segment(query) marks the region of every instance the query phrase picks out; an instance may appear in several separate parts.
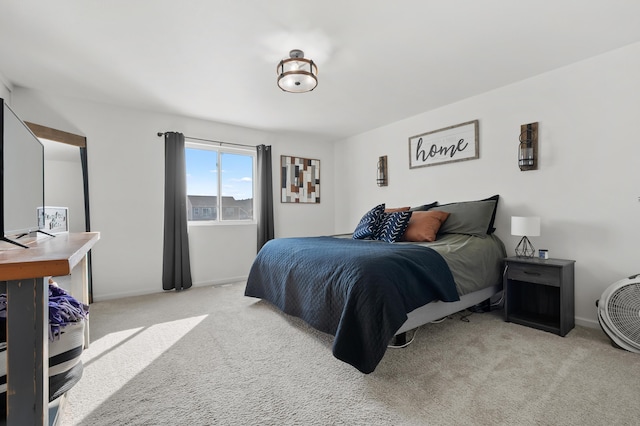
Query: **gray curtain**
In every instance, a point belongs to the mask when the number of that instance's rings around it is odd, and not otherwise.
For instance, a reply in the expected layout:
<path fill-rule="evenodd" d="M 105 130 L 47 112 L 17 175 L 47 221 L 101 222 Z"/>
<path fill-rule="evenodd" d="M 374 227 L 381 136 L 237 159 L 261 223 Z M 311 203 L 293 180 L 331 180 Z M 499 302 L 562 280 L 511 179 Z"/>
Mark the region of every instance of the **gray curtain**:
<path fill-rule="evenodd" d="M 187 228 L 185 139 L 183 133 L 171 132 L 165 132 L 165 183 L 164 218 L 163 272 L 162 281 L 164 290 L 174 289 L 178 291 L 192 287 Z"/>
<path fill-rule="evenodd" d="M 259 251 L 266 242 L 274 238 L 273 190 L 271 146 L 257 145 L 257 160 L 258 198 L 260 202 L 257 219 L 257 250 Z"/>

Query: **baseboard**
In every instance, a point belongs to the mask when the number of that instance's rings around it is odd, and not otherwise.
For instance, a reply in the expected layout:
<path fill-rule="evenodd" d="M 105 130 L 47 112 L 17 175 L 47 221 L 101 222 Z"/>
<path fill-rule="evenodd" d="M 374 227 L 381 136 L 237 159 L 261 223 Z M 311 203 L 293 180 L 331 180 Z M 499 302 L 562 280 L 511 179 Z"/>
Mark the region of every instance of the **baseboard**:
<path fill-rule="evenodd" d="M 246 282 L 248 276 L 241 276 L 239 277 L 232 277 L 220 280 L 206 281 L 199 282 L 193 283 L 194 288 L 195 287 L 219 286 L 223 285 L 236 283 L 241 282 Z"/>
<path fill-rule="evenodd" d="M 576 317 L 575 320 L 576 325 L 584 326 L 584 327 L 597 329 L 601 328 L 597 320 L 588 319 L 584 318 Z"/>
<path fill-rule="evenodd" d="M 152 294 L 166 291 L 160 288 L 156 291 L 134 291 L 102 295 L 99 297 L 94 297 L 94 301 L 103 301 Z M 236 277 L 231 277 L 219 280 L 202 281 L 193 283 L 194 287 L 218 286 L 242 282 L 246 282 L 248 276 L 240 276 Z M 575 324 L 589 328 L 598 329 L 601 327 L 600 326 L 597 320 L 578 317 L 575 317 Z"/>
<path fill-rule="evenodd" d="M 136 290 L 124 292 L 105 294 L 97 296 L 94 295 L 94 301 L 97 302 L 132 297 L 159 293 L 167 291 L 161 288 L 161 284 L 159 284 L 159 289 L 150 291 L 148 290 Z M 237 277 L 231 277 L 219 280 L 195 282 L 193 283 L 193 287 L 219 286 L 241 282 L 246 282 L 248 276 L 241 276 Z"/>
<path fill-rule="evenodd" d="M 151 291 L 147 290 L 131 291 L 115 293 L 105 294 L 98 296 L 94 294 L 93 301 L 96 302 L 106 301 L 110 300 L 119 299 L 130 297 L 140 296 L 158 293 L 163 291 L 161 288 L 160 289 Z"/>

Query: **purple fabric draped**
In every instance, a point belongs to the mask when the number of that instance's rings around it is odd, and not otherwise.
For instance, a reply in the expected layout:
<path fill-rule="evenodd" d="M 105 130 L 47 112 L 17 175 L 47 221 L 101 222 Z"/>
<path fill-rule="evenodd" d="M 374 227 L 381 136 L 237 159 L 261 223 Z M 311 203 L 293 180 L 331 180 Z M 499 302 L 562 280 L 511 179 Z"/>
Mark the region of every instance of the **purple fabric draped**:
<path fill-rule="evenodd" d="M 89 307 L 75 299 L 65 290 L 59 287 L 55 284 L 49 284 L 49 340 L 59 339 L 62 329 L 69 324 L 77 322 L 87 318 L 89 313 Z M 0 294 L 0 319 L 6 322 L 7 310 L 7 294 Z"/>

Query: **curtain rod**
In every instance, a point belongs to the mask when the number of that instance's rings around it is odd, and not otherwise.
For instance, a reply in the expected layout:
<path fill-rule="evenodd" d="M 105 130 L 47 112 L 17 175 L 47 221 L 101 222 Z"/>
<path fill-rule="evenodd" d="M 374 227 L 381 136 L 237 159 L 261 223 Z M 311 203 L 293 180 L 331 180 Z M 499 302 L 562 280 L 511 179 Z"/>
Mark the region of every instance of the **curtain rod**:
<path fill-rule="evenodd" d="M 193 137 L 185 136 L 185 140 L 186 139 L 201 141 L 214 143 L 222 145 L 231 145 L 245 147 L 251 148 L 255 148 L 258 146 L 252 145 L 240 144 L 214 140 L 198 138 Z M 164 132 L 158 132 L 156 136 L 161 137 L 164 135 Z"/>

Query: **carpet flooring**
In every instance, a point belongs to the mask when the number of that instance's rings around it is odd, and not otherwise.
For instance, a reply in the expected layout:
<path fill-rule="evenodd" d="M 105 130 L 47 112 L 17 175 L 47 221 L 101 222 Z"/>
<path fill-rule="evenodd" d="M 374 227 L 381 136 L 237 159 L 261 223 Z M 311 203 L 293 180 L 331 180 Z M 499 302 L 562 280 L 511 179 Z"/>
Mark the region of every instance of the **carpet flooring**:
<path fill-rule="evenodd" d="M 366 375 L 331 356 L 332 337 L 314 330 L 301 321 L 283 314 L 266 302 L 243 296 L 244 283 L 217 287 L 203 287 L 91 304 L 91 345 L 82 355 L 85 370 L 82 380 L 68 392 L 60 421 L 60 425 L 522 425 L 636 425 L 640 420 L 640 355 L 613 348 L 600 330 L 577 327 L 564 337 L 502 321 L 502 311 L 464 316 L 460 314 L 419 328 L 414 342 L 404 349 L 389 349 L 374 373 Z"/>

